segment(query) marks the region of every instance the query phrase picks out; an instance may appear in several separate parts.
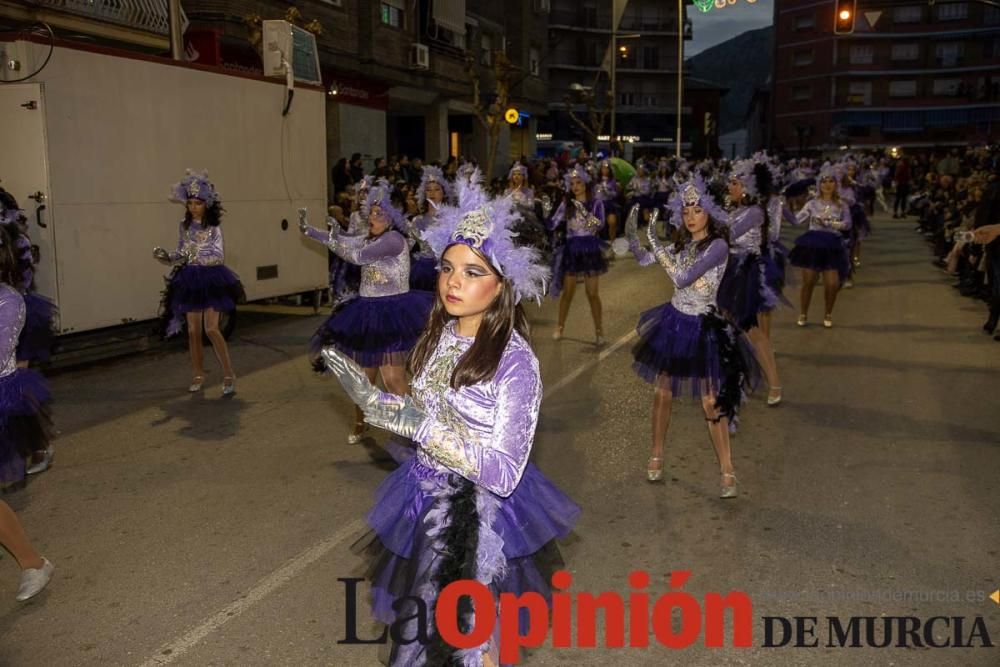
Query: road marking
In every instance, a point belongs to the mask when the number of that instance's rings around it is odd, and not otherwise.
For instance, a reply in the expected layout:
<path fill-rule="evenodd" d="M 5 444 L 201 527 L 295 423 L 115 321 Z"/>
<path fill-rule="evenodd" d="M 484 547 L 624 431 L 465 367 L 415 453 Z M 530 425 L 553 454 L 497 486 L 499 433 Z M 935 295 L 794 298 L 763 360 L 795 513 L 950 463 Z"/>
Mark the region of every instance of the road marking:
<path fill-rule="evenodd" d="M 604 350 L 593 360 L 581 366 L 561 379 L 544 392 L 543 398 L 547 398 L 560 390 L 578 378 L 582 374 L 595 366 L 622 347 L 632 341 L 638 335 L 634 329 L 627 334 L 619 338 L 611 345 Z"/>
<path fill-rule="evenodd" d="M 143 662 L 139 667 L 158 667 L 171 663 L 189 651 L 207 637 L 294 578 L 309 566 L 322 558 L 350 536 L 361 532 L 366 524 L 362 519 L 357 519 L 293 558 L 250 588 L 246 595 L 228 605 L 182 635 L 160 646 L 154 655 Z M 544 392 L 543 401 L 567 386 L 588 370 L 594 367 L 636 337 L 636 332 L 632 330 L 609 346 L 596 357 L 562 378 Z"/>
<path fill-rule="evenodd" d="M 142 663 L 140 667 L 158 667 L 172 662 L 183 655 L 208 636 L 290 581 L 306 568 L 323 557 L 348 537 L 361 531 L 365 525 L 363 519 L 357 519 L 334 533 L 324 540 L 304 551 L 258 582 L 242 597 L 227 606 L 184 634 L 161 646 L 152 657 Z"/>

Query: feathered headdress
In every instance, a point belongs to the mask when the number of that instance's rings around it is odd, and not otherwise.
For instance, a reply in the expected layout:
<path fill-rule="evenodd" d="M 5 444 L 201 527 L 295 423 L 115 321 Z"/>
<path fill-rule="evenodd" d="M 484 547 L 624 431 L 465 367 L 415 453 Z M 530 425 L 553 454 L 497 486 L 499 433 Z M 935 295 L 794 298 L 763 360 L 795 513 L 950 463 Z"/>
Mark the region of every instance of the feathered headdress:
<path fill-rule="evenodd" d="M 528 172 L 527 167 L 519 162 L 515 162 L 511 168 L 508 174 L 508 180 L 513 177 L 514 173 L 520 173 L 523 178 L 527 178 Z"/>
<path fill-rule="evenodd" d="M 591 182 L 591 177 L 583 166 L 576 164 L 572 169 L 568 170 L 564 176 L 564 186 L 566 191 L 569 192 L 572 178 L 577 178 L 587 184 Z"/>
<path fill-rule="evenodd" d="M 453 195 L 452 187 L 445 177 L 441 169 L 431 165 L 423 167 L 421 181 L 416 192 L 416 201 L 421 207 L 426 201 L 426 187 L 428 183 L 437 183 L 442 189 L 444 193 L 444 204 L 451 203 Z"/>
<path fill-rule="evenodd" d="M 825 179 L 831 179 L 839 183 L 842 177 L 842 173 L 839 165 L 835 165 L 827 162 L 821 167 L 816 181 L 821 181 Z"/>
<path fill-rule="evenodd" d="M 389 219 L 391 226 L 397 229 L 403 229 L 404 223 L 404 216 L 402 211 L 393 204 L 392 199 L 392 187 L 386 179 L 379 179 L 374 186 L 369 188 L 366 197 L 364 206 L 362 208 L 363 213 L 370 216 L 371 208 L 377 205 L 386 214 Z"/>
<path fill-rule="evenodd" d="M 482 253 L 497 271 L 512 284 L 517 302 L 524 298 L 541 301 L 551 274 L 535 247 L 518 245 L 515 241 L 517 235 L 512 226 L 520 219 L 510 195 L 491 199 L 483 189 L 480 182 L 481 176 L 478 168 L 469 179 L 464 179 L 457 184 L 458 206 L 443 208 L 435 221 L 423 234 L 424 240 L 431 246 L 439 260 L 451 245 L 462 243 Z"/>
<path fill-rule="evenodd" d="M 731 170 L 729 174 L 729 179 L 739 181 L 743 186 L 744 191 L 748 196 L 753 197 L 757 196 L 758 192 L 755 171 L 756 161 L 752 159 L 741 159 L 733 162 Z"/>
<path fill-rule="evenodd" d="M 723 209 L 717 205 L 700 175 L 695 174 L 692 178 L 678 187 L 668 200 L 667 207 L 671 214 L 669 222 L 675 226 L 681 226 L 683 207 L 701 206 L 709 216 L 719 222 L 727 221 L 727 215 Z"/>
<path fill-rule="evenodd" d="M 191 169 L 187 169 L 185 178 L 172 186 L 170 196 L 171 201 L 183 203 L 190 199 L 197 199 L 203 202 L 207 206 L 211 206 L 219 202 L 220 198 L 213 185 L 208 179 L 207 171 L 197 172 Z"/>

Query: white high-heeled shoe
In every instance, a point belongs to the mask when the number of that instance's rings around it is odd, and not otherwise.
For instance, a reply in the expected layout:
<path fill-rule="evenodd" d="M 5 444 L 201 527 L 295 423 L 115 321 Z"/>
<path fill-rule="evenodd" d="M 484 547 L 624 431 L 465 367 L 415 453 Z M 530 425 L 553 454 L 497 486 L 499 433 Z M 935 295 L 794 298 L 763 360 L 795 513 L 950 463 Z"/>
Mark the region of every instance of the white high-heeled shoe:
<path fill-rule="evenodd" d="M 663 471 L 662 467 L 663 457 L 650 457 L 647 463 L 647 481 L 652 482 L 660 481 L 662 479 Z M 651 466 L 656 463 L 660 463 L 661 464 L 660 468 L 652 468 Z"/>
<path fill-rule="evenodd" d="M 776 406 L 782 402 L 782 386 L 775 386 L 770 388 L 769 394 L 767 398 L 767 406 Z M 771 395 L 776 391 L 777 392 L 776 396 Z"/>
<path fill-rule="evenodd" d="M 19 587 L 16 596 L 16 601 L 25 601 L 33 597 L 42 591 L 50 581 L 54 571 L 54 567 L 51 562 L 43 558 L 43 564 L 41 568 L 27 569 L 23 570 L 21 575 Z"/>
<path fill-rule="evenodd" d="M 723 473 L 722 478 L 732 478 L 733 484 L 729 486 L 724 485 L 721 487 L 720 498 L 727 499 L 738 497 L 737 479 L 735 474 L 731 473 Z"/>

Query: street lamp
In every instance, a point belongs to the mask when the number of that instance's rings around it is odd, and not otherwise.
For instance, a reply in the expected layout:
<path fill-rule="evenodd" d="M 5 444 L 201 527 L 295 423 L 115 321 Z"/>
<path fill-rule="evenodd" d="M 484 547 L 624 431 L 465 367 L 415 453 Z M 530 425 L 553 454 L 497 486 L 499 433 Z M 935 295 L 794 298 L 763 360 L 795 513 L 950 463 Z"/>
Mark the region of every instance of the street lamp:
<path fill-rule="evenodd" d="M 627 57 L 628 47 L 624 45 L 619 47 L 617 43 L 618 39 L 636 39 L 641 37 L 639 33 L 619 35 L 616 30 L 616 26 L 612 26 L 611 39 L 611 58 L 610 69 L 611 101 L 611 114 L 609 140 L 611 151 L 613 153 L 616 135 L 616 124 L 617 92 L 616 87 L 617 69 L 616 65 L 619 51 L 625 57 Z"/>

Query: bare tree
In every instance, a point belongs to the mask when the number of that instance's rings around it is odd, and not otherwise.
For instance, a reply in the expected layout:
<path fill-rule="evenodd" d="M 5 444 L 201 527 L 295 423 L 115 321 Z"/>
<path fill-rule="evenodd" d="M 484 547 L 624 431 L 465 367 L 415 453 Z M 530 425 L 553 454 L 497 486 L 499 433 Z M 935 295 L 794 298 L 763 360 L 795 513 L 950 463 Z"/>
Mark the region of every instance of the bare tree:
<path fill-rule="evenodd" d="M 597 106 L 597 96 L 592 88 L 584 88 L 575 92 L 578 102 L 569 95 L 564 96 L 563 100 L 568 113 L 572 119 L 583 131 L 585 135 L 585 142 L 588 152 L 593 152 L 596 148 L 599 141 L 598 137 L 603 134 L 605 121 L 610 111 L 613 101 L 610 90 L 606 94 L 606 100 L 602 108 Z M 586 112 L 585 119 L 578 116 L 574 108 L 579 102 L 583 103 Z"/>
<path fill-rule="evenodd" d="M 511 81 L 516 68 L 503 51 L 493 51 L 492 56 L 494 83 L 494 92 L 493 99 L 488 105 L 484 104 L 481 94 L 481 82 L 475 56 L 467 51 L 465 58 L 465 70 L 473 86 L 472 99 L 475 115 L 486 131 L 488 139 L 488 151 L 485 175 L 487 184 L 491 181 L 499 143 L 500 134 L 506 122 L 504 116 L 510 100 Z"/>

